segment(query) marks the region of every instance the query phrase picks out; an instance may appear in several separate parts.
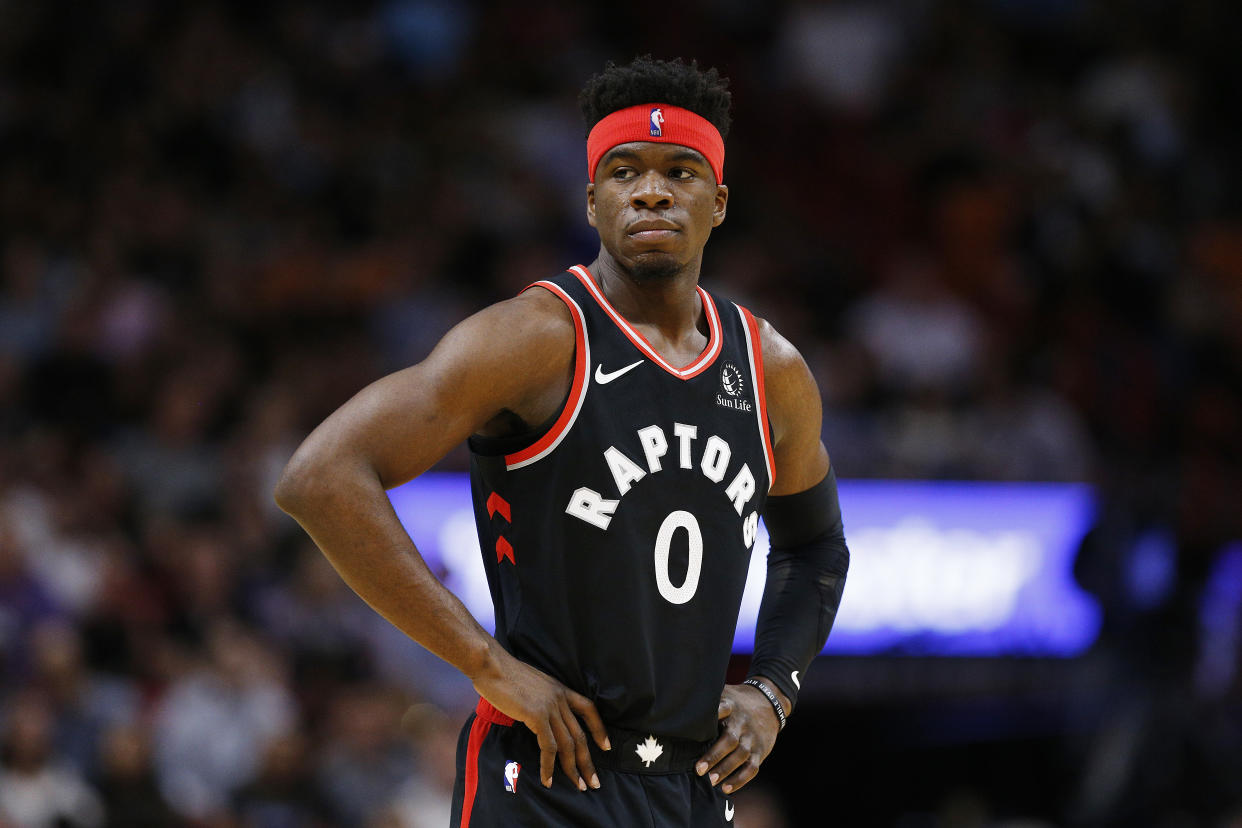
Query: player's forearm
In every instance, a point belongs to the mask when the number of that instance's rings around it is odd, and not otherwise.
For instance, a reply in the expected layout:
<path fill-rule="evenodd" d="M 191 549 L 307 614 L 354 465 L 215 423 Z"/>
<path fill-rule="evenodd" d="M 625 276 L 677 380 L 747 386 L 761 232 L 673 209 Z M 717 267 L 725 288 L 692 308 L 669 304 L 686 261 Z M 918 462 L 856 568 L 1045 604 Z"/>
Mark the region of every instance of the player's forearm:
<path fill-rule="evenodd" d="M 845 572 L 833 570 L 827 554 L 819 555 L 817 560 L 794 551 L 774 549 L 770 552 L 766 583 L 757 623 L 752 675 L 771 677 L 770 687 L 783 692 L 788 699 L 795 700 L 807 669 L 823 647 L 831 630 L 845 582 Z"/>
<path fill-rule="evenodd" d="M 767 576 L 757 624 L 752 674 L 771 676 L 776 687 L 794 702 L 807 668 L 826 642 L 842 596 L 850 558 L 844 535 L 834 473 L 830 470 L 819 484 L 799 494 L 769 498 L 765 515 L 772 543 L 768 559 Z"/>
<path fill-rule="evenodd" d="M 444 587 L 427 566 L 402 526 L 376 474 L 363 463 L 323 463 L 295 455 L 274 492 L 278 505 L 300 523 L 344 580 L 369 605 L 408 636 L 473 679 L 492 665 L 498 648 L 496 640 L 481 627 L 457 597 Z"/>

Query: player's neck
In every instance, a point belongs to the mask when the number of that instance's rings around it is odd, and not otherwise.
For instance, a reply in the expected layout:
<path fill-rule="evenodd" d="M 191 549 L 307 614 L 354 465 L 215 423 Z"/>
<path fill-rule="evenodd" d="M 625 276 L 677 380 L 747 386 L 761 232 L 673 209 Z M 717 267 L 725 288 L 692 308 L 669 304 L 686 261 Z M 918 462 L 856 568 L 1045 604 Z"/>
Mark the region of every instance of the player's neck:
<path fill-rule="evenodd" d="M 697 257 L 679 272 L 666 276 L 639 278 L 616 262 L 602 249 L 600 255 L 589 268 L 612 307 L 631 323 L 657 326 L 669 337 L 675 338 L 693 328 L 698 328 L 702 310 L 697 291 L 701 257 Z"/>

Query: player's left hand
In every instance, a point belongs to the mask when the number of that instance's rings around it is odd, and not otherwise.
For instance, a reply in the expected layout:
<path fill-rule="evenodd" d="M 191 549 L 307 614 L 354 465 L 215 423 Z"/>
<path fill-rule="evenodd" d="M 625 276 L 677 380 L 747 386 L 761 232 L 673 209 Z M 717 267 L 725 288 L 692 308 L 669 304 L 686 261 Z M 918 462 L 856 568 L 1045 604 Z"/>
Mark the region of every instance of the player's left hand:
<path fill-rule="evenodd" d="M 697 775 L 707 775 L 712 785 L 719 785 L 724 793 L 733 793 L 752 780 L 774 745 L 780 730 L 779 723 L 769 701 L 758 689 L 747 685 L 725 685 L 718 708 L 718 717 L 721 723 L 721 734 L 695 765 Z"/>

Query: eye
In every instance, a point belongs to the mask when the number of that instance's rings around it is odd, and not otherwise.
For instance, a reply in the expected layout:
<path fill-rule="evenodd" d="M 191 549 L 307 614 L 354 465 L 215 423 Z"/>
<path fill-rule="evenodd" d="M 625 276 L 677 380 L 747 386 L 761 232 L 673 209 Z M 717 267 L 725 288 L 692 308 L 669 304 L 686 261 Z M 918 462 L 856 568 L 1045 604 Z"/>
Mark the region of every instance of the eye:
<path fill-rule="evenodd" d="M 669 174 L 670 178 L 677 180 L 689 180 L 695 177 L 694 171 L 683 167 L 677 167 L 670 170 Z"/>
<path fill-rule="evenodd" d="M 633 167 L 622 166 L 613 170 L 611 177 L 618 180 L 627 180 L 637 176 L 637 172 Z"/>

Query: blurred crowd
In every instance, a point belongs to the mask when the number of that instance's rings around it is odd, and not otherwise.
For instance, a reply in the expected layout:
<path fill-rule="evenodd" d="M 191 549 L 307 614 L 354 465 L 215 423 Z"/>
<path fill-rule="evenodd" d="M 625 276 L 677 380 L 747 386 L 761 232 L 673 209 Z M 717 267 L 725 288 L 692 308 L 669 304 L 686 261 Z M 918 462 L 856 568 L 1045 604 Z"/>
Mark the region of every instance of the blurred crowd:
<path fill-rule="evenodd" d="M 825 397 L 824 439 L 841 476 L 1094 482 L 1101 513 L 1079 556 L 1079 580 L 1105 604 L 1108 680 L 1124 688 L 1066 789 L 1039 817 L 1053 824 L 1223 825 L 1242 818 L 1238 656 L 1242 498 L 1242 80 L 1236 53 L 1237 9 L 1212 0 L 902 0 L 565 4 L 548 0 L 311 2 L 0 2 L 0 826 L 446 826 L 458 727 L 474 698 L 469 685 L 363 607 L 270 496 L 277 474 L 304 434 L 364 384 L 421 358 L 460 317 L 575 263 L 590 263 L 599 242 L 584 220 L 585 150 L 576 91 L 608 59 L 687 55 L 731 76 L 736 115 L 725 165 L 730 215 L 707 248 L 703 281 L 766 316 L 805 353 Z M 982 789 L 901 824 L 969 827 L 1015 816 Z M 786 825 L 799 796 L 768 778 L 742 828 Z M 462 451 L 441 466 L 464 468 Z"/>

